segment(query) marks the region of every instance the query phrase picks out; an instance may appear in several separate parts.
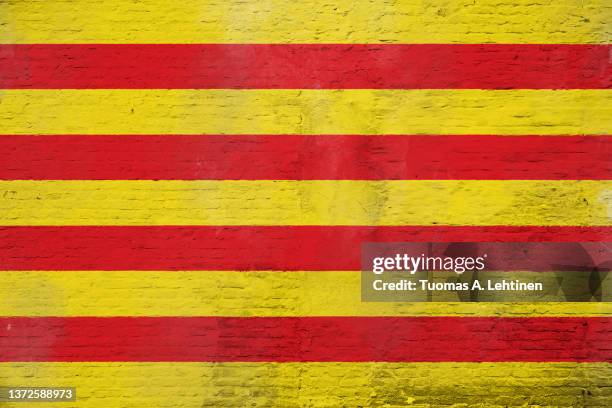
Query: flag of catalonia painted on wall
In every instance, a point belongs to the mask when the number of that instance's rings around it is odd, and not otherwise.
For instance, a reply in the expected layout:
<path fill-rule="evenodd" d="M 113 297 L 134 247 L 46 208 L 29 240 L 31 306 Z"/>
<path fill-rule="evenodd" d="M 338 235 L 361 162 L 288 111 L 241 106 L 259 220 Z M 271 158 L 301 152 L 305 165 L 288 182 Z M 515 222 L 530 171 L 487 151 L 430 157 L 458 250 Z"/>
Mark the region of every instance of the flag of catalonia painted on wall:
<path fill-rule="evenodd" d="M 526 407 L 612 407 L 612 304 L 604 302 L 474 303 L 361 302 L 360 253 L 363 242 L 604 242 L 612 239 L 612 135 L 612 3 L 604 0 L 267 0 L 0 0 L 0 387 L 76 387 L 76 400 L 61 407 Z M 21 408 L 29 404 L 2 402 L 3 406 Z"/>

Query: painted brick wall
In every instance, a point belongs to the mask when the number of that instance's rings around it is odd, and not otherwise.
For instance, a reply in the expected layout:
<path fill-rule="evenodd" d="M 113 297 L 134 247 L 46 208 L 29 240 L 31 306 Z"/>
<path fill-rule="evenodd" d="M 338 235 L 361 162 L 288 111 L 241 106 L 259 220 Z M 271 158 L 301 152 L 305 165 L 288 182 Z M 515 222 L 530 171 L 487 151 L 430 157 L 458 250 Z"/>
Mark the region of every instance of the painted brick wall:
<path fill-rule="evenodd" d="M 286 1 L 62 1 L 0 0 L 0 386 L 76 386 L 78 401 L 51 407 L 612 407 L 612 305 L 608 303 L 365 303 L 360 301 L 359 250 L 363 241 L 609 241 L 612 236 L 610 147 L 612 3 L 602 0 Z"/>

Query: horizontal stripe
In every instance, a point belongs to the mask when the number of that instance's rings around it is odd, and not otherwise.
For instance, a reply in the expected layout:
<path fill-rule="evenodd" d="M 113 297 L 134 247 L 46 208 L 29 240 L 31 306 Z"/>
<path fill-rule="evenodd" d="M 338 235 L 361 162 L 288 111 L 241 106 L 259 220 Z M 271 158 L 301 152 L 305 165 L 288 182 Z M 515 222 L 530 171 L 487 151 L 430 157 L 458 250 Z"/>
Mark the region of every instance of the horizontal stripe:
<path fill-rule="evenodd" d="M 610 130 L 609 110 L 612 105 L 612 91 L 603 90 L 232 90 L 4 90 L 0 107 L 0 127 L 2 134 L 503 134 L 519 135 L 528 134 L 558 135 L 563 134 L 607 134 Z"/>
<path fill-rule="evenodd" d="M 0 45 L 0 87 L 15 89 L 24 88 L 47 89 L 60 88 L 83 89 L 139 89 L 171 88 L 190 89 L 206 88 L 341 89 L 429 89 L 452 88 L 496 89 L 561 89 L 608 88 L 612 86 L 612 64 L 609 60 L 611 45 L 558 45 L 462 44 L 343 45 L 197 44 L 117 44 L 82 45 L 53 44 L 19 45 Z"/>
<path fill-rule="evenodd" d="M 123 316 L 357 316 L 441 316 L 445 315 L 462 316 L 586 316 L 612 316 L 612 303 L 563 303 L 563 295 L 556 296 L 557 303 L 510 303 L 520 297 L 515 293 L 506 296 L 508 303 L 454 303 L 362 302 L 360 271 L 290 272 L 268 271 L 257 272 L 235 271 L 183 271 L 179 272 L 157 271 L 72 271 L 64 272 L 22 271 L 18 272 L 2 271 L 0 275 L 0 316 L 98 316 L 102 317 Z M 509 280 L 518 274 L 507 272 Z"/>
<path fill-rule="evenodd" d="M 517 361 L 552 361 L 602 362 L 612 360 L 612 318 L 598 317 L 570 317 L 506 318 L 474 317 L 321 317 L 297 318 L 163 317 L 63 318 L 50 317 L 32 318 L 0 318 L 0 361 L 217 361 L 272 362 L 309 361 L 365 362 L 370 361 L 424 362 L 447 361 L 486 362 Z"/>
<path fill-rule="evenodd" d="M 389 227 L 293 226 L 241 227 L 172 227 L 168 226 L 118 227 L 87 226 L 83 227 L 0 227 L 0 264 L 3 270 L 224 270 L 360 270 L 362 242 L 584 242 L 609 241 L 612 236 L 612 227 L 519 227 L 419 226 Z"/>
<path fill-rule="evenodd" d="M 131 181 L 0 181 L 0 225 L 256 225 L 564 225 L 611 225 L 608 210 L 612 181 L 458 181 L 452 180 L 378 181 Z"/>
<path fill-rule="evenodd" d="M 171 137 L 160 135 L 130 136 L 126 135 L 74 136 L 28 136 L 15 135 L 0 137 L 0 179 L 93 180 L 116 179 L 175 179 L 262 180 L 275 179 L 298 180 L 455 179 L 521 179 L 525 180 L 568 179 L 612 179 L 611 136 L 549 136 L 451 136 L 409 135 L 380 137 L 376 136 L 328 135 L 209 135 L 178 135 Z"/>
<path fill-rule="evenodd" d="M 0 383 L 27 386 L 71 385 L 77 388 L 77 401 L 68 405 L 72 407 L 99 407 L 124 406 L 148 408 L 153 407 L 235 407 L 248 405 L 293 407 L 304 406 L 361 406 L 440 405 L 463 404 L 467 406 L 520 406 L 527 403 L 539 406 L 612 406 L 612 395 L 604 390 L 608 385 L 612 365 L 605 363 L 143 363 L 89 363 L 0 363 Z M 6 404 L 3 406 L 21 408 L 24 403 Z"/>
<path fill-rule="evenodd" d="M 438 5 L 418 1 L 390 2 L 361 2 L 357 4 L 349 0 L 336 1 L 332 4 L 321 0 L 298 2 L 279 0 L 253 3 L 236 0 L 206 3 L 196 0 L 185 0 L 178 4 L 157 0 L 135 3 L 127 3 L 120 0 L 100 1 L 87 0 L 76 3 L 61 1 L 45 2 L 27 0 L 15 2 L 3 2 L 0 15 L 0 37 L 4 43 L 275 43 L 389 43 L 491 43 L 608 43 L 610 39 L 609 29 L 606 25 L 610 7 L 600 0 L 559 0 L 555 2 L 536 3 L 524 0 L 505 3 L 494 0 L 487 0 L 476 2 L 455 0 Z"/>

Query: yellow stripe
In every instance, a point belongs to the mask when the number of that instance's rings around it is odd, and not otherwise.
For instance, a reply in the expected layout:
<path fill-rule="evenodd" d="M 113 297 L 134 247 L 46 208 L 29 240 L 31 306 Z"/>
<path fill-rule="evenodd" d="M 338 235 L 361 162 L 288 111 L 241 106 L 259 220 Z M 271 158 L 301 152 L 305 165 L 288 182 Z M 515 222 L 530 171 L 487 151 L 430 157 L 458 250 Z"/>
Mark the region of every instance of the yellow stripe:
<path fill-rule="evenodd" d="M 612 225 L 609 210 L 612 181 L 565 180 L 561 181 L 486 180 L 338 181 L 157 181 L 143 180 L 121 181 L 28 181 L 0 181 L 0 225 L 432 225 L 437 224 L 460 225 Z"/>
<path fill-rule="evenodd" d="M 409 316 L 424 315 L 531 316 L 612 315 L 612 303 L 424 303 L 362 302 L 360 296 L 360 271 L 295 272 L 267 271 L 248 272 L 242 271 L 183 271 L 179 272 L 159 271 L 2 271 L 0 283 L 0 315 L 5 316 Z"/>
<path fill-rule="evenodd" d="M 241 407 L 245 406 L 288 407 L 308 406 L 329 407 L 419 406 L 485 406 L 490 407 L 547 406 L 551 407 L 612 406 L 612 394 L 603 390 L 609 386 L 612 365 L 608 363 L 125 363 L 0 363 L 0 384 L 18 386 L 74 386 L 77 390 L 77 402 L 57 404 L 62 407 L 184 407 Z M 24 403 L 2 404 L 7 407 L 22 408 Z"/>
<path fill-rule="evenodd" d="M 0 96 L 0 133 L 5 134 L 308 134 L 605 134 L 611 130 L 610 113 L 612 106 L 612 91 L 608 90 L 4 90 Z"/>
<path fill-rule="evenodd" d="M 537 2 L 526 0 L 501 1 L 497 0 L 404 1 L 396 2 L 378 0 L 358 2 L 347 0 L 329 2 L 322 0 L 292 1 L 288 0 L 252 1 L 230 0 L 218 1 L 184 0 L 176 3 L 161 0 L 131 1 L 113 0 L 45 1 L 22 0 L 0 2 L 0 41 L 8 43 L 308 43 L 602 43 L 610 42 L 609 22 L 611 18 L 610 3 L 603 0 L 561 0 Z"/>

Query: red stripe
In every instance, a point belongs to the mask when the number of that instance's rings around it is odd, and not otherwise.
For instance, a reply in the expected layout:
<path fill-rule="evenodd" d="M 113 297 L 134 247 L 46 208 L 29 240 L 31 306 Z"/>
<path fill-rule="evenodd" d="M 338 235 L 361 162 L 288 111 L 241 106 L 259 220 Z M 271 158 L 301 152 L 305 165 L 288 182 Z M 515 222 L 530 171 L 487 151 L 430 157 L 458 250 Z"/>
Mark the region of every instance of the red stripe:
<path fill-rule="evenodd" d="M 70 227 L 0 227 L 0 270 L 360 270 L 360 255 L 362 242 L 584 242 L 611 241 L 612 227 L 487 227 L 451 226 L 361 227 L 316 226 L 248 227 L 193 227 L 150 226 L 142 227 Z"/>
<path fill-rule="evenodd" d="M 595 362 L 612 361 L 612 318 L 560 318 L 395 317 L 233 318 L 229 317 L 111 318 L 0 318 L 0 361 L 279 361 L 332 361 L 349 362 L 382 361 L 436 362 L 449 361 L 564 361 Z"/>
<path fill-rule="evenodd" d="M 392 45 L 267 45 L 187 44 L 29 45 L 7 45 L 0 45 L 0 87 L 5 88 L 286 88 L 375 88 L 419 89 L 444 88 L 507 89 L 512 88 L 567 89 L 608 89 L 612 82 L 612 65 L 609 58 L 610 45 L 444 44 Z"/>
<path fill-rule="evenodd" d="M 557 137 L 525 136 L 445 136 L 407 135 L 401 136 L 301 135 L 220 135 L 80 136 L 0 136 L 0 179 L 229 179 L 290 179 L 295 180 L 354 179 L 361 180 L 396 179 L 612 179 L 612 163 L 609 159 L 612 143 L 612 136 L 561 136 Z"/>

